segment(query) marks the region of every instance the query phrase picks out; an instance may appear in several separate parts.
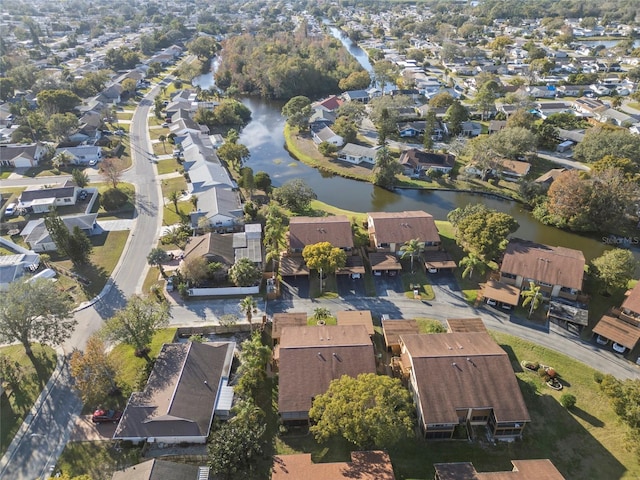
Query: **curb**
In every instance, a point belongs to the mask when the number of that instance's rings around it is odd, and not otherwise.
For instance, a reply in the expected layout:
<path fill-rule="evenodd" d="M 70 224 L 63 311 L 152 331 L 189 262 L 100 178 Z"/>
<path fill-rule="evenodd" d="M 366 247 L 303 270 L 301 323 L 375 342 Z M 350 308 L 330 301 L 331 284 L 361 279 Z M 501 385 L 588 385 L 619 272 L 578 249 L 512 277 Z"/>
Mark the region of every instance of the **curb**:
<path fill-rule="evenodd" d="M 36 401 L 21 425 L 4 455 L 0 460 L 0 478 L 2 478 L 5 469 L 15 453 L 15 452 L 27 433 L 33 420 L 37 415 L 42 407 L 42 405 L 49 395 L 53 385 L 57 380 L 67 360 L 63 347 L 57 347 L 56 350 L 57 357 L 56 362 L 56 366 L 50 378 Z"/>

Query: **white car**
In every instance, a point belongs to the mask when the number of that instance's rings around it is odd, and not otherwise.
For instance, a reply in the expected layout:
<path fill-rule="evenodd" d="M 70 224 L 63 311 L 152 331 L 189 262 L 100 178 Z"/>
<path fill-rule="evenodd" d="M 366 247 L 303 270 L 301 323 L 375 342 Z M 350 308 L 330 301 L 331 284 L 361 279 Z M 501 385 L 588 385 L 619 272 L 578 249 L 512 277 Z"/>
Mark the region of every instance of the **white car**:
<path fill-rule="evenodd" d="M 7 217 L 13 216 L 16 212 L 16 207 L 17 207 L 16 203 L 9 203 L 5 209 L 4 215 Z"/>
<path fill-rule="evenodd" d="M 612 347 L 615 352 L 622 354 L 624 354 L 627 348 L 617 343 L 613 343 Z"/>
<path fill-rule="evenodd" d="M 491 306 L 495 306 L 497 305 L 497 301 L 489 298 L 487 298 L 486 303 Z"/>
<path fill-rule="evenodd" d="M 596 340 L 596 342 L 600 345 L 606 345 L 610 342 L 609 341 L 607 338 L 600 336 L 602 335 L 597 335 Z"/>
<path fill-rule="evenodd" d="M 428 273 L 433 274 L 438 273 L 438 269 L 436 268 L 431 267 L 427 269 Z"/>

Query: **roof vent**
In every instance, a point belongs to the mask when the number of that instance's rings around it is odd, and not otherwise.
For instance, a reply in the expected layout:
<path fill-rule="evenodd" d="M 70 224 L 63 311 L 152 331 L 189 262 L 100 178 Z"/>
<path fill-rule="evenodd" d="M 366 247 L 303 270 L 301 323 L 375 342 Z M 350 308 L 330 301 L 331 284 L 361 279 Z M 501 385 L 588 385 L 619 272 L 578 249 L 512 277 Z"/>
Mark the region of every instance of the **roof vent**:
<path fill-rule="evenodd" d="M 455 367 L 457 366 L 456 362 L 452 362 L 452 366 Z"/>

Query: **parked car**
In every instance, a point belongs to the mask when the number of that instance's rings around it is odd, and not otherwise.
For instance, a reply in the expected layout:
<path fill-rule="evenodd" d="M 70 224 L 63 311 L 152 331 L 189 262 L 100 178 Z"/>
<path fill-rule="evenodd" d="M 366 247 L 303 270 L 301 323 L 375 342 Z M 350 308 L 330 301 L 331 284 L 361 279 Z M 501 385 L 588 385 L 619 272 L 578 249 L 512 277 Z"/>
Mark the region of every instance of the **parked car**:
<path fill-rule="evenodd" d="M 609 341 L 607 338 L 600 336 L 602 335 L 597 335 L 596 340 L 596 342 L 600 345 L 606 345 L 610 342 Z"/>
<path fill-rule="evenodd" d="M 169 126 L 170 125 L 166 122 L 161 125 L 163 128 L 168 128 Z"/>
<path fill-rule="evenodd" d="M 167 292 L 173 292 L 174 290 L 174 277 L 172 276 L 168 278 L 166 282 L 166 288 Z"/>
<path fill-rule="evenodd" d="M 501 303 L 501 308 L 505 310 L 511 310 L 512 308 L 512 306 L 508 304 L 503 303 L 502 305 Z"/>
<path fill-rule="evenodd" d="M 98 162 L 98 160 L 97 159 L 93 159 L 89 161 L 89 166 L 95 166 Z"/>
<path fill-rule="evenodd" d="M 79 200 L 83 200 L 87 199 L 88 195 L 88 192 L 85 190 L 81 190 L 78 195 L 78 198 Z"/>
<path fill-rule="evenodd" d="M 428 273 L 433 274 L 438 273 L 438 269 L 436 268 L 431 267 L 427 269 Z"/>
<path fill-rule="evenodd" d="M 622 354 L 624 354 L 626 350 L 626 347 L 617 343 L 613 343 L 612 347 L 615 352 Z"/>
<path fill-rule="evenodd" d="M 495 306 L 497 305 L 497 301 L 489 298 L 487 298 L 486 303 L 491 306 Z"/>
<path fill-rule="evenodd" d="M 9 203 L 5 209 L 4 215 L 7 217 L 13 216 L 16 212 L 17 205 L 15 204 L 17 203 Z"/>
<path fill-rule="evenodd" d="M 115 410 L 96 409 L 92 416 L 92 422 L 97 424 L 100 423 L 116 423 L 120 420 L 122 416 L 122 412 Z"/>

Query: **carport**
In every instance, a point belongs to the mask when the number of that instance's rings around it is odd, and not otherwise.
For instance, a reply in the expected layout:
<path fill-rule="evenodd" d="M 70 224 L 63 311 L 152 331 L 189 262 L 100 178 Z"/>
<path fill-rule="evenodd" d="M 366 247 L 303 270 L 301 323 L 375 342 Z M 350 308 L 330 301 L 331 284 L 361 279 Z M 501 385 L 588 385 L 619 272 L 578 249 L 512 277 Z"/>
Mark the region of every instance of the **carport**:
<path fill-rule="evenodd" d="M 280 256 L 279 270 L 282 277 L 288 277 L 309 276 L 309 270 L 305 263 L 303 257 Z"/>
<path fill-rule="evenodd" d="M 482 294 L 484 298 L 489 298 L 508 305 L 517 306 L 519 302 L 520 295 L 520 291 L 517 287 L 492 280 L 489 280 L 484 286 L 482 290 Z"/>
<path fill-rule="evenodd" d="M 335 273 L 338 275 L 351 275 L 356 274 L 363 275 L 365 272 L 363 261 L 361 256 L 357 255 L 347 256 L 345 267 L 340 269 Z"/>
<path fill-rule="evenodd" d="M 603 315 L 600 320 L 593 329 L 593 333 L 600 335 L 618 344 L 626 347 L 632 350 L 636 345 L 640 339 L 640 328 L 630 324 L 618 318 L 608 315 Z"/>
<path fill-rule="evenodd" d="M 427 269 L 449 270 L 453 270 L 457 267 L 456 263 L 448 252 L 444 251 L 426 251 L 423 253 L 425 261 L 425 265 Z"/>
<path fill-rule="evenodd" d="M 402 266 L 395 255 L 391 253 L 379 252 L 369 253 L 369 258 L 371 265 L 372 271 L 397 271 L 402 270 Z"/>

